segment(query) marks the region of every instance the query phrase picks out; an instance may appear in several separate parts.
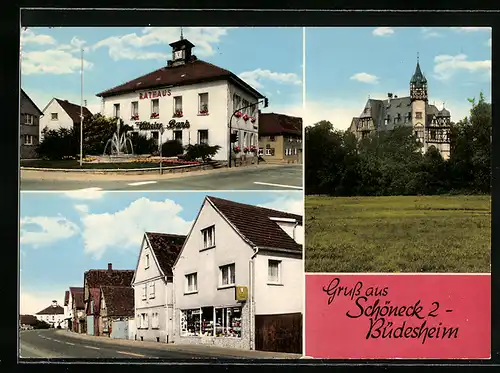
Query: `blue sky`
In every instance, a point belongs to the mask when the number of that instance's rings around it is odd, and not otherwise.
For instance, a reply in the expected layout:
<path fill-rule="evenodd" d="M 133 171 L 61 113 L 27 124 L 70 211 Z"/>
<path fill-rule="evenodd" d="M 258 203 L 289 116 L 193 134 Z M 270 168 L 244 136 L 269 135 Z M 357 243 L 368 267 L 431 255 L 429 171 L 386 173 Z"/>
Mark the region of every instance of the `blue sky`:
<path fill-rule="evenodd" d="M 135 269 L 142 238 L 145 231 L 179 234 L 187 234 L 196 216 L 207 193 L 201 192 L 107 192 L 86 190 L 71 192 L 22 192 L 20 204 L 20 267 L 21 295 L 20 299 L 21 313 L 35 313 L 49 305 L 53 299 L 62 304 L 65 290 L 72 286 L 83 286 L 83 273 L 89 269 L 106 269 L 109 262 L 117 269 Z M 209 195 L 235 201 L 303 214 L 303 195 L 301 191 L 273 192 L 210 192 Z"/>
<path fill-rule="evenodd" d="M 168 44 L 180 38 L 180 28 L 143 27 L 139 28 L 29 28 L 21 33 L 22 60 L 21 65 L 21 86 L 42 110 L 54 96 L 80 104 L 80 92 L 81 48 L 84 47 L 84 98 L 92 112 L 100 111 L 100 102 L 95 94 L 133 79 L 162 67 L 171 56 L 171 49 Z M 302 106 L 302 28 L 244 28 L 204 27 L 192 28 L 187 27 L 183 29 L 184 37 L 196 44 L 193 53 L 199 58 L 231 71 L 242 78 L 269 98 L 269 108 L 265 110 L 294 115 L 300 115 Z"/>
<path fill-rule="evenodd" d="M 429 103 L 435 103 L 440 110 L 444 101 L 447 109 L 451 112 L 452 120 L 457 121 L 468 115 L 470 108 L 467 98 L 479 96 L 481 90 L 489 100 L 491 96 L 491 28 L 463 27 L 425 28 L 421 27 L 401 28 L 382 27 L 376 28 L 365 27 L 347 28 L 306 28 L 306 69 L 305 73 L 306 95 L 306 111 L 304 115 L 305 124 L 310 125 L 324 119 L 332 122 L 337 129 L 345 129 L 350 125 L 352 117 L 360 115 L 368 97 L 384 99 L 389 91 L 401 97 L 409 95 L 409 81 L 415 70 L 417 56 L 419 52 L 421 69 L 428 80 Z"/>

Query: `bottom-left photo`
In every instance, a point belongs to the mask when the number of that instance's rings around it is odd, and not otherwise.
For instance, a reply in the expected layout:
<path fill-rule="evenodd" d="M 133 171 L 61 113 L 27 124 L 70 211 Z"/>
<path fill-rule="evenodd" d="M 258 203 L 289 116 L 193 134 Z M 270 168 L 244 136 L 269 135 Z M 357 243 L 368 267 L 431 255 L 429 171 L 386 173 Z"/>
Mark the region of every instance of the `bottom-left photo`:
<path fill-rule="evenodd" d="M 94 190 L 69 192 L 22 192 L 20 200 L 19 311 L 19 359 L 138 359 L 188 360 L 193 359 L 296 359 L 302 356 L 303 340 L 304 276 L 303 247 L 304 236 L 303 215 L 303 192 L 109 192 Z"/>

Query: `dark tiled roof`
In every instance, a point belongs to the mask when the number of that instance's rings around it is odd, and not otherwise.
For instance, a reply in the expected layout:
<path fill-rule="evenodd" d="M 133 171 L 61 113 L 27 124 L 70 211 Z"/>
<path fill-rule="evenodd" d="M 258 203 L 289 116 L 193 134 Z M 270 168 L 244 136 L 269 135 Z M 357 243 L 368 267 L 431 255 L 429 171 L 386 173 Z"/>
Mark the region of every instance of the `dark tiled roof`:
<path fill-rule="evenodd" d="M 117 270 L 114 269 L 110 270 L 90 270 L 85 272 L 84 277 L 89 288 L 98 288 L 102 286 L 131 286 L 132 279 L 134 275 L 134 270 Z"/>
<path fill-rule="evenodd" d="M 70 287 L 69 290 L 73 299 L 74 304 L 77 310 L 78 309 L 83 309 L 85 308 L 84 303 L 84 291 L 83 287 Z"/>
<path fill-rule="evenodd" d="M 227 79 L 232 81 L 236 84 L 260 98 L 264 98 L 261 94 L 245 82 L 228 70 L 219 67 L 204 61 L 195 59 L 180 66 L 166 66 L 147 74 L 102 92 L 96 95 L 100 97 L 104 97 L 131 92 L 156 88 L 172 86 L 179 86 L 198 83 L 205 81 L 210 81 Z"/>
<path fill-rule="evenodd" d="M 69 291 L 67 291 L 69 290 L 65 291 L 64 304 L 64 306 L 68 306 L 69 300 Z"/>
<path fill-rule="evenodd" d="M 32 325 L 36 323 L 37 319 L 34 315 L 20 315 L 20 323 L 23 325 Z"/>
<path fill-rule="evenodd" d="M 178 235 L 147 232 L 145 233 L 152 247 L 152 249 L 161 269 L 166 276 L 173 276 L 172 267 L 176 260 L 181 250 L 187 236 L 183 235 Z"/>
<path fill-rule="evenodd" d="M 58 305 L 54 306 L 52 305 L 36 313 L 38 315 L 49 315 L 60 314 L 64 314 L 64 308 Z"/>
<path fill-rule="evenodd" d="M 27 94 L 22 88 L 21 90 L 21 95 L 22 95 L 28 100 L 29 100 L 39 113 L 39 115 L 42 115 L 43 113 L 34 102 Z"/>
<path fill-rule="evenodd" d="M 291 250 L 299 252 L 302 252 L 302 246 L 294 241 L 285 231 L 280 228 L 278 224 L 269 218 L 286 218 L 298 220 L 302 225 L 302 216 L 270 209 L 231 201 L 214 197 L 208 196 L 206 197 L 216 208 L 221 213 L 233 224 L 240 233 L 254 245 L 258 247 L 262 247 Z"/>
<path fill-rule="evenodd" d="M 71 103 L 66 100 L 63 100 L 55 98 L 55 99 L 59 104 L 66 112 L 74 122 L 79 123 L 80 121 L 80 114 L 81 110 L 80 105 L 75 104 Z M 83 114 L 86 118 L 86 116 L 90 116 L 93 114 L 85 107 L 83 107 Z"/>
<path fill-rule="evenodd" d="M 259 135 L 274 135 L 291 134 L 301 136 L 302 134 L 302 118 L 295 117 L 289 116 L 283 114 L 271 113 L 259 113 Z"/>
<path fill-rule="evenodd" d="M 101 289 L 105 304 L 106 310 L 108 316 L 134 316 L 134 291 L 132 287 L 102 287 Z"/>
<path fill-rule="evenodd" d="M 87 311 L 86 309 L 87 314 L 93 314 L 98 315 L 100 312 L 100 303 L 101 293 L 101 289 L 100 287 L 98 288 L 94 288 L 90 289 L 90 297 L 92 297 L 88 300 L 94 300 L 94 308 L 93 310 L 89 309 L 91 304 L 89 301 L 87 304 Z"/>

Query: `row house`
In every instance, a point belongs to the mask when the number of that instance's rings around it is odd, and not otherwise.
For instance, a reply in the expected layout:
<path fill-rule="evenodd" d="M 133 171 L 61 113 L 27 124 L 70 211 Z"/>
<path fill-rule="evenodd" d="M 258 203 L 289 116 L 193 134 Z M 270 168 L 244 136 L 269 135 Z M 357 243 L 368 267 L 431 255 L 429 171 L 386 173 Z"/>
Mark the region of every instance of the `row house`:
<path fill-rule="evenodd" d="M 159 69 L 97 94 L 102 100 L 102 114 L 108 117 L 117 117 L 135 129 L 131 132 L 142 134 L 155 139 L 158 144 L 171 140 L 179 140 L 183 145 L 205 143 L 211 146 L 217 145 L 221 147 L 219 151 L 213 158 L 219 161 L 227 161 L 235 155 L 233 151 L 235 147 L 245 148 L 258 147 L 259 104 L 268 101 L 264 96 L 235 74 L 230 71 L 198 59 L 192 52 L 194 46 L 188 39 L 182 39 L 170 44 L 172 48 L 172 59 Z"/>
<path fill-rule="evenodd" d="M 99 330 L 101 330 L 103 336 L 107 336 L 116 339 L 128 339 L 129 335 L 129 321 L 134 318 L 134 289 L 130 286 L 102 286 L 100 293 L 100 309 Z"/>
<path fill-rule="evenodd" d="M 68 309 L 67 313 L 68 323 L 68 330 L 75 332 L 81 333 L 85 333 L 85 307 L 83 299 L 84 293 L 83 287 L 70 287 L 68 292 Z"/>
<path fill-rule="evenodd" d="M 86 319 L 86 334 L 100 336 L 103 332 L 103 324 L 101 316 L 101 296 L 102 288 L 107 286 L 112 287 L 130 287 L 132 279 L 134 275 L 134 270 L 117 270 L 112 268 L 112 263 L 108 263 L 108 270 L 89 270 L 84 273 L 84 300 Z"/>

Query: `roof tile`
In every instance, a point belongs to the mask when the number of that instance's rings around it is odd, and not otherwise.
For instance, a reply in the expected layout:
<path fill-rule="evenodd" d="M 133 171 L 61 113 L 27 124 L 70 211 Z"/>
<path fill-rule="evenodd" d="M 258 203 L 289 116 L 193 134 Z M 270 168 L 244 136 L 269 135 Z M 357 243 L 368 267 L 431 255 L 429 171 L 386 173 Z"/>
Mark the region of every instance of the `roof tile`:
<path fill-rule="evenodd" d="M 302 134 L 302 118 L 289 116 L 288 115 L 273 113 L 259 113 L 259 135 L 274 135 L 291 134 L 301 136 Z"/>
<path fill-rule="evenodd" d="M 187 236 L 183 235 L 165 234 L 160 233 L 146 232 L 146 235 L 161 269 L 166 276 L 173 276 L 172 267 L 176 260 L 182 248 Z"/>
<path fill-rule="evenodd" d="M 108 316 L 134 316 L 134 291 L 132 287 L 111 287 L 103 286 L 101 289 L 104 300 L 106 307 L 106 312 Z"/>

